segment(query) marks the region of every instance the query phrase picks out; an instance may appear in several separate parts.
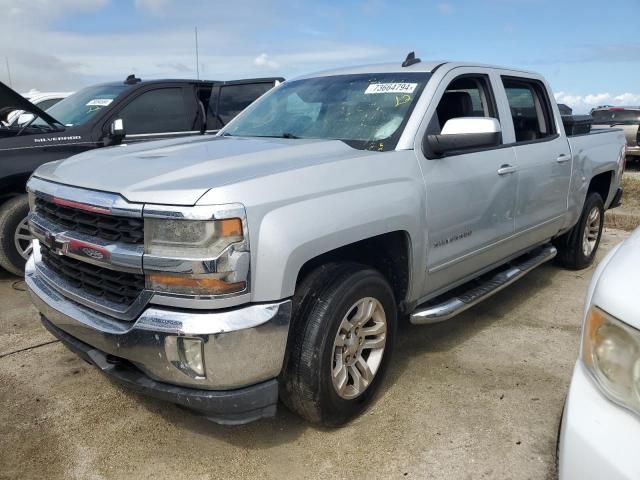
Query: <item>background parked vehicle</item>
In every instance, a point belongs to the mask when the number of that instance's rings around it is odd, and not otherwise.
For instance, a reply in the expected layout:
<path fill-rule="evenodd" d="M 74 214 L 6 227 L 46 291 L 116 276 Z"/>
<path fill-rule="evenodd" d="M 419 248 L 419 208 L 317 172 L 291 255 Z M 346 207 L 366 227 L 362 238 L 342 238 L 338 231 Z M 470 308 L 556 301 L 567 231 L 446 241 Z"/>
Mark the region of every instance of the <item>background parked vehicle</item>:
<path fill-rule="evenodd" d="M 624 129 L 627 144 L 626 151 L 629 160 L 636 160 L 640 159 L 640 107 L 608 107 L 606 108 L 599 108 L 592 111 L 591 114 L 594 126 L 601 128 L 608 127 Z"/>
<path fill-rule="evenodd" d="M 233 81 L 157 80 L 144 81 L 130 75 L 125 82 L 114 82 L 87 87 L 50 107 L 46 113 L 0 82 L 0 113 L 15 110 L 29 112 L 35 116 L 25 124 L 0 127 L 0 266 L 17 275 L 23 274 L 25 261 L 30 253 L 30 236 L 27 225 L 28 204 L 25 189 L 27 179 L 38 166 L 50 161 L 68 157 L 87 150 L 121 144 L 130 144 L 150 140 L 215 132 L 257 98 L 284 79 L 280 78 L 264 78 Z"/>
<path fill-rule="evenodd" d="M 28 101 L 40 109 L 45 111 L 63 99 L 73 94 L 73 92 L 45 92 L 31 91 L 24 94 L 23 95 Z M 33 118 L 33 114 L 26 113 L 22 110 L 18 110 L 9 113 L 7 116 L 6 125 L 23 125 Z"/>
<path fill-rule="evenodd" d="M 640 229 L 637 229 L 629 238 L 614 248 L 602 261 L 593 275 L 586 298 L 580 355 L 575 367 L 563 415 L 559 447 L 559 480 L 598 480 L 602 479 L 621 480 L 634 480 L 640 478 L 640 460 L 637 454 L 637 446 L 640 441 L 640 315 L 637 298 L 637 286 L 640 279 Z"/>
<path fill-rule="evenodd" d="M 422 62 L 410 54 L 402 64 L 371 65 L 315 74 L 284 83 L 254 103 L 213 138 L 165 140 L 126 148 L 87 152 L 70 159 L 41 166 L 28 183 L 32 211 L 28 221 L 37 240 L 24 277 L 45 326 L 66 345 L 106 373 L 147 394 L 192 408 L 217 421 L 239 423 L 273 415 L 279 398 L 306 420 L 329 425 L 342 424 L 362 412 L 380 386 L 392 352 L 399 313 L 416 325 L 444 321 L 482 301 L 555 256 L 568 268 L 579 269 L 591 265 L 600 241 L 605 210 L 620 203 L 625 141 L 622 130 L 602 129 L 568 137 L 549 86 L 539 74 L 503 68 L 451 62 Z"/>

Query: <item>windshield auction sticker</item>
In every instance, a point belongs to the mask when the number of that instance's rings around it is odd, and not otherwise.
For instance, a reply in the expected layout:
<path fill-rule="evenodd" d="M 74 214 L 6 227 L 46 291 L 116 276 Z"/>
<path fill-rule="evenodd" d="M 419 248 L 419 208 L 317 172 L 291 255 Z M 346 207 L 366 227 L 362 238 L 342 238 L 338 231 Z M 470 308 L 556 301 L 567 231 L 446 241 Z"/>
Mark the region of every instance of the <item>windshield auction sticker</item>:
<path fill-rule="evenodd" d="M 86 106 L 100 106 L 102 107 L 107 106 L 112 103 L 113 99 L 93 99 L 86 104 Z"/>
<path fill-rule="evenodd" d="M 375 83 L 368 86 L 364 93 L 367 94 L 397 93 L 403 93 L 408 94 L 413 93 L 417 86 L 417 83 Z"/>

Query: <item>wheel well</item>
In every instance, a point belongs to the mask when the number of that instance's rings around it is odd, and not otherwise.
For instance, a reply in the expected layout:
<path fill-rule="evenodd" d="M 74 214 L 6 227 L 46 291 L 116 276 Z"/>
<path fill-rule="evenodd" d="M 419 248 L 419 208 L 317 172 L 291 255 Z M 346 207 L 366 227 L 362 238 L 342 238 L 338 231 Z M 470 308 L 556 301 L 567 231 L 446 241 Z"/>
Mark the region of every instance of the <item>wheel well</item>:
<path fill-rule="evenodd" d="M 587 195 L 592 192 L 599 193 L 602 198 L 603 202 L 607 203 L 606 202 L 610 191 L 613 174 L 612 170 L 597 175 L 592 178 L 589 186 Z"/>
<path fill-rule="evenodd" d="M 0 204 L 11 198 L 17 195 L 20 195 L 26 193 L 26 184 L 29 178 L 30 174 L 23 174 L 19 175 L 16 175 L 4 178 L 5 179 L 0 180 Z"/>
<path fill-rule="evenodd" d="M 397 303 L 401 306 L 406 298 L 409 284 L 409 264 L 410 242 L 408 234 L 403 231 L 397 231 L 376 236 L 347 245 L 325 253 L 306 262 L 301 268 L 296 281 L 296 287 L 310 273 L 318 267 L 331 262 L 342 261 L 352 261 L 369 266 L 379 271 L 387 279 L 393 290 Z"/>

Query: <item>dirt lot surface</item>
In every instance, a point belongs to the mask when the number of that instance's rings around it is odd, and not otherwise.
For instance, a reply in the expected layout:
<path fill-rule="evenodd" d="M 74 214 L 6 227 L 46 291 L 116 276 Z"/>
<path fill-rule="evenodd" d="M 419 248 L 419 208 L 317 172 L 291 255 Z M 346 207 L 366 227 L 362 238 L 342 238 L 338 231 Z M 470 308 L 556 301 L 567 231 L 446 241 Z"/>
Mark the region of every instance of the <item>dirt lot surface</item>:
<path fill-rule="evenodd" d="M 583 299 L 593 268 L 580 272 L 569 272 L 549 263 L 489 300 L 447 323 L 431 326 L 402 328 L 384 391 L 369 411 L 343 429 L 327 430 L 309 426 L 281 407 L 277 418 L 239 427 L 221 427 L 176 407 L 127 392 L 111 382 L 92 367 L 75 357 L 42 328 L 21 283 L 0 272 L 0 478 L 95 479 L 128 478 L 178 479 L 269 478 L 320 478 L 547 479 L 555 477 L 555 447 L 559 418 L 578 347 Z M 625 231 L 607 230 L 598 257 L 628 235 Z"/>

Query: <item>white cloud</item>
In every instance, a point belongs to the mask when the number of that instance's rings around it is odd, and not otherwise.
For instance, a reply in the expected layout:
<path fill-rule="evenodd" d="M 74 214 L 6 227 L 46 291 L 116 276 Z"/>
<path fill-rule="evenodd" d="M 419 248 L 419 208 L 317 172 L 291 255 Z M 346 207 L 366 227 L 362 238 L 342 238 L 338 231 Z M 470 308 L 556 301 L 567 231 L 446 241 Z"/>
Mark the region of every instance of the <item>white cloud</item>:
<path fill-rule="evenodd" d="M 146 13 L 149 13 L 156 16 L 163 16 L 167 12 L 170 5 L 170 0 L 135 0 L 135 4 L 136 8 Z"/>
<path fill-rule="evenodd" d="M 575 113 L 587 113 L 591 108 L 603 105 L 614 105 L 619 106 L 640 105 L 640 93 L 624 93 L 616 95 L 608 93 L 601 93 L 582 95 L 575 95 L 563 91 L 555 93 L 556 102 L 563 103 L 571 107 Z"/>
<path fill-rule="evenodd" d="M 452 4 L 450 3 L 439 3 L 437 6 L 438 11 L 442 14 L 447 15 L 453 14 L 455 10 Z"/>
<path fill-rule="evenodd" d="M 279 68 L 279 63 L 275 61 L 270 59 L 270 58 L 266 53 L 262 53 L 254 59 L 254 65 L 259 66 L 265 66 L 272 69 L 276 69 Z"/>

